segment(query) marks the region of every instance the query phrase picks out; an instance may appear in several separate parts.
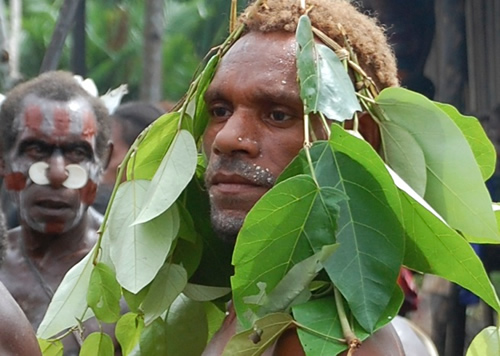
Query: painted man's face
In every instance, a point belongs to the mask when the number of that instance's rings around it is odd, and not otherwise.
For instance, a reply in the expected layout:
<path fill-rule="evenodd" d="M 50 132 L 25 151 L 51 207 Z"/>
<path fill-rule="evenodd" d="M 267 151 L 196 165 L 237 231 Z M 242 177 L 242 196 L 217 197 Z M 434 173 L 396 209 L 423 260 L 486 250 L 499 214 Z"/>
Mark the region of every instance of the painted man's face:
<path fill-rule="evenodd" d="M 7 189 L 15 193 L 21 220 L 34 230 L 46 233 L 58 233 L 67 231 L 78 224 L 87 208 L 93 202 L 102 165 L 96 153 L 97 120 L 90 105 L 84 98 L 76 98 L 66 102 L 43 99 L 32 94 L 23 99 L 21 113 L 14 119 L 13 130 L 18 131 L 14 146 L 5 154 L 6 168 L 5 182 Z"/>

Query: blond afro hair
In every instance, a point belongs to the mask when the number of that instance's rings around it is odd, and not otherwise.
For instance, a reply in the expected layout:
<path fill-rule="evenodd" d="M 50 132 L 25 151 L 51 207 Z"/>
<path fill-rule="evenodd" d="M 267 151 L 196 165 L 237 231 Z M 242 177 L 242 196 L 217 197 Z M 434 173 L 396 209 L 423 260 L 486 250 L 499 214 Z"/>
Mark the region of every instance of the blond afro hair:
<path fill-rule="evenodd" d="M 361 13 L 348 0 L 306 0 L 306 7 L 313 27 L 317 28 L 343 47 L 345 39 L 339 29 L 339 23 L 347 35 L 361 67 L 372 78 L 379 89 L 399 85 L 395 55 L 388 43 L 383 29 L 375 19 Z M 261 2 L 256 1 L 248 7 L 240 17 L 240 21 L 246 26 L 247 31 L 270 32 L 282 31 L 295 32 L 300 16 L 304 14 L 304 10 L 300 6 L 300 0 L 265 0 Z"/>

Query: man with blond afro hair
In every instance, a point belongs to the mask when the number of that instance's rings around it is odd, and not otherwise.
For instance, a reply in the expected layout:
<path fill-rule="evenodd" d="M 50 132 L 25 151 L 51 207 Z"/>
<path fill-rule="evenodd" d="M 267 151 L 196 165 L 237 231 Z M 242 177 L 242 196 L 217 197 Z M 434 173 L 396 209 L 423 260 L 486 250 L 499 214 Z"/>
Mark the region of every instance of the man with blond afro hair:
<path fill-rule="evenodd" d="M 295 31 L 300 17 L 306 10 L 314 28 L 342 46 L 345 37 L 342 30 L 348 38 L 362 68 L 380 89 L 398 85 L 395 57 L 382 30 L 374 20 L 362 14 L 349 2 L 341 0 L 308 0 L 304 2 L 297 0 L 269 0 L 253 2 L 241 15 L 239 20 L 246 26 L 243 34 L 222 58 L 214 77 L 205 94 L 205 101 L 211 117 L 203 137 L 203 147 L 208 159 L 205 181 L 210 197 L 212 226 L 221 239 L 234 243 L 246 215 L 260 197 L 272 187 L 277 177 L 298 153 L 304 143 L 303 120 L 303 104 L 300 98 L 297 80 Z M 390 323 L 374 334 L 355 351 L 356 356 L 394 356 L 405 355 L 399 337 Z M 227 343 L 236 332 L 236 318 L 234 310 L 230 305 L 225 321 L 204 351 L 203 356 L 221 355 Z M 295 330 L 291 328 L 262 355 L 283 355 L 292 356 L 305 355 Z M 361 115 L 360 132 L 377 149 L 379 144 L 379 135 L 377 127 L 368 115 Z M 322 126 L 313 122 L 312 126 L 318 140 L 327 138 Z"/>

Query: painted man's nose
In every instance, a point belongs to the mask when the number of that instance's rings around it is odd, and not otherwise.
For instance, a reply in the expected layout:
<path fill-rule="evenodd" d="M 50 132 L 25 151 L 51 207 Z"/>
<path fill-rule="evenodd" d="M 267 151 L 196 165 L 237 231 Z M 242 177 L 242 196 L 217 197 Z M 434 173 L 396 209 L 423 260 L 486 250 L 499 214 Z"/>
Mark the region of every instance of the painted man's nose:
<path fill-rule="evenodd" d="M 68 173 L 66 169 L 65 161 L 63 156 L 59 154 L 55 153 L 50 158 L 48 162 L 47 175 L 48 180 L 50 185 L 54 188 L 60 188 L 68 177 Z"/>

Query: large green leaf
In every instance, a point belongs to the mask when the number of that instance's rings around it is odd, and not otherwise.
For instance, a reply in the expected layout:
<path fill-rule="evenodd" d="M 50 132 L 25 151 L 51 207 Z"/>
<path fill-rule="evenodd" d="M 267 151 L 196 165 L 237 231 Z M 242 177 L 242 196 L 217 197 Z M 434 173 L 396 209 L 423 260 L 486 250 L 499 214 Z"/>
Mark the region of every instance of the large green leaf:
<path fill-rule="evenodd" d="M 191 180 L 195 172 L 197 164 L 197 149 L 192 135 L 187 130 L 182 130 L 177 133 L 172 144 L 155 174 L 149 187 L 145 195 L 144 204 L 141 211 L 134 224 L 140 224 L 152 220 L 167 210 L 176 200 Z"/>
<path fill-rule="evenodd" d="M 167 345 L 168 355 L 197 356 L 202 354 L 207 342 L 208 332 L 207 318 L 203 303 L 194 301 L 181 294 L 172 304 L 168 312 L 166 319 L 166 336 L 168 340 Z"/>
<path fill-rule="evenodd" d="M 500 331 L 498 327 L 491 326 L 484 329 L 474 338 L 467 351 L 466 356 L 498 356 L 500 353 Z"/>
<path fill-rule="evenodd" d="M 142 304 L 142 308 L 144 312 L 144 317 L 146 325 L 148 325 L 158 317 L 164 314 L 165 312 L 179 295 L 187 284 L 187 273 L 183 267 L 178 265 L 166 263 L 160 270 L 153 281 L 145 298 Z"/>
<path fill-rule="evenodd" d="M 427 173 L 424 154 L 418 143 L 408 131 L 400 126 L 391 122 L 384 122 L 382 134 L 382 155 L 385 161 L 389 163 L 391 168 L 398 173 L 401 178 L 412 187 L 414 191 L 423 197 L 424 196 L 427 182 Z"/>
<path fill-rule="evenodd" d="M 274 343 L 293 322 L 292 317 L 286 313 L 273 313 L 275 314 L 270 314 L 256 321 L 254 327 L 250 330 L 239 333 L 233 336 L 225 348 L 222 356 L 255 356 L 260 355 Z"/>
<path fill-rule="evenodd" d="M 469 244 L 466 240 L 427 209 L 404 192 L 401 192 L 401 199 L 404 211 L 405 226 L 407 235 L 406 251 L 404 264 L 410 268 L 421 272 L 435 274 L 454 282 L 470 290 L 480 297 L 494 309 L 500 312 L 500 305 L 493 286 L 490 281 L 481 261 Z"/>
<path fill-rule="evenodd" d="M 136 152 L 127 165 L 127 180 L 138 180 L 143 179 L 148 180 L 152 179 L 178 131 L 180 113 L 174 112 L 162 116 L 155 121 L 150 128 L 146 131 L 144 140 L 141 143 Z"/>
<path fill-rule="evenodd" d="M 127 313 L 119 319 L 116 325 L 115 332 L 116 338 L 120 345 L 123 356 L 129 355 L 139 342 L 141 333 L 144 327 L 144 321 L 142 317 L 135 313 Z"/>
<path fill-rule="evenodd" d="M 298 76 L 300 84 L 300 95 L 305 104 L 305 109 L 306 113 L 314 113 L 321 112 L 331 120 L 344 121 L 352 118 L 354 113 L 362 110 L 356 96 L 353 84 L 342 63 L 335 53 L 325 45 L 320 44 L 316 44 L 312 31 L 310 20 L 308 16 L 304 15 L 300 17 L 296 33 L 296 37 L 298 45 L 297 56 L 297 62 Z"/>
<path fill-rule="evenodd" d="M 104 333 L 100 332 L 94 332 L 87 337 L 84 341 L 82 347 L 80 351 L 79 356 L 112 356 L 115 354 L 114 350 L 114 346 L 112 340 L 110 336 Z"/>
<path fill-rule="evenodd" d="M 260 290 L 258 284 L 265 284 L 268 292 L 272 290 L 294 265 L 305 259 L 313 254 L 312 248 L 335 244 L 336 216 L 338 209 L 337 202 L 344 198 L 333 189 L 323 189 L 317 186 L 311 177 L 306 175 L 299 175 L 279 183 L 259 200 L 247 215 L 245 222 L 238 236 L 233 257 L 233 263 L 235 267 L 235 274 L 232 280 L 234 305 L 239 319 L 246 328 L 250 327 L 253 320 L 249 320 L 244 317 L 248 313 L 248 309 L 256 311 L 258 305 L 249 305 L 245 303 L 245 298 L 259 294 Z M 318 221 L 321 225 L 314 225 Z"/>
<path fill-rule="evenodd" d="M 95 252 L 93 248 L 84 258 L 67 272 L 55 293 L 49 305 L 46 313 L 37 331 L 37 336 L 44 339 L 48 339 L 58 334 L 62 331 L 79 324 L 79 320 L 84 321 L 92 316 L 92 313 L 87 311 L 88 307 L 86 301 L 86 297 L 93 266 L 93 256 Z"/>
<path fill-rule="evenodd" d="M 145 195 L 150 182 L 141 180 L 122 183 L 118 190 L 110 212 L 110 217 L 107 230 L 111 244 L 110 249 L 111 257 L 115 266 L 117 279 L 121 286 L 133 293 L 137 293 L 145 286 L 150 283 L 163 264 L 169 252 L 179 229 L 179 216 L 175 205 L 156 218 L 143 224 L 132 225 L 144 203 Z"/>
<path fill-rule="evenodd" d="M 397 188 L 380 158 L 369 144 L 349 134 L 338 125 L 333 125 L 330 143 L 316 142 L 310 150 L 316 176 L 320 186 L 331 186 L 343 192 L 349 199 L 339 203 L 340 213 L 337 241 L 341 246 L 325 264 L 325 268 L 333 282 L 345 297 L 356 319 L 368 330 L 372 330 L 389 302 L 394 289 L 404 253 L 404 237 L 402 223 L 399 218 L 402 212 Z M 303 151 L 280 176 L 278 182 L 289 177 L 309 170 L 305 155 Z"/>
<path fill-rule="evenodd" d="M 400 88 L 389 88 L 382 91 L 376 100 L 377 104 L 391 123 L 400 126 L 410 133 L 423 151 L 427 169 L 427 183 L 424 198 L 452 227 L 471 237 L 470 242 L 499 242 L 500 238 L 491 206 L 491 201 L 487 190 L 483 182 L 483 178 L 471 149 L 461 131 L 445 112 L 422 95 Z M 381 133 L 385 135 L 385 120 L 381 124 Z"/>
<path fill-rule="evenodd" d="M 114 272 L 110 267 L 102 263 L 99 263 L 94 266 L 89 284 L 89 288 L 87 294 L 87 303 L 92 309 L 96 317 L 100 320 L 106 323 L 114 323 L 120 318 L 120 306 L 121 290 L 120 286 L 116 280 Z"/>
<path fill-rule="evenodd" d="M 493 175 L 496 167 L 496 151 L 494 146 L 486 134 L 486 133 L 480 122 L 475 117 L 462 115 L 456 108 L 450 105 L 436 102 L 433 103 L 447 114 L 455 123 L 459 127 L 471 148 L 478 165 L 481 171 L 482 176 L 485 181 Z"/>
<path fill-rule="evenodd" d="M 334 283 L 347 300 L 354 315 L 360 324 L 368 330 L 372 331 L 381 314 L 385 310 L 393 292 L 404 253 L 404 239 L 403 230 L 399 217 L 401 210 L 398 192 L 381 159 L 369 144 L 349 134 L 337 125 L 333 125 L 329 146 L 324 142 L 314 145 L 311 153 L 314 162 L 316 175 L 320 185 L 331 186 L 343 192 L 350 199 L 340 202 L 340 217 L 338 223 L 339 227 L 337 238 L 340 247 L 325 264 L 325 268 Z"/>
<path fill-rule="evenodd" d="M 222 287 L 217 287 L 200 285 L 196 284 L 188 283 L 185 288 L 183 292 L 185 295 L 194 301 L 209 301 L 217 299 L 227 295 L 232 292 L 230 288 Z"/>

